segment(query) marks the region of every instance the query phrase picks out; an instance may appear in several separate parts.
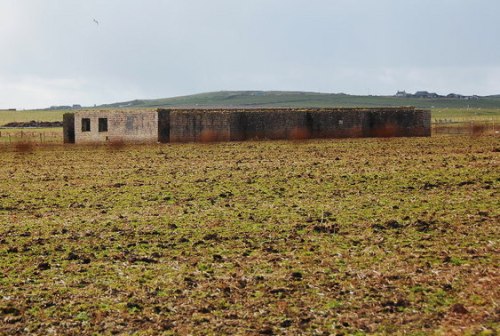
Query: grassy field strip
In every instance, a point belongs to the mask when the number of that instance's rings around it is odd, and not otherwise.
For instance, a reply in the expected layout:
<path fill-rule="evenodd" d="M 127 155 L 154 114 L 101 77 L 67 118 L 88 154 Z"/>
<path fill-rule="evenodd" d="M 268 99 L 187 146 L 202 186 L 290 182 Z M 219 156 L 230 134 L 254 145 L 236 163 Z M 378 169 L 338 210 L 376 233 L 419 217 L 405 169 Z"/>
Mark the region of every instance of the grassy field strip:
<path fill-rule="evenodd" d="M 33 120 L 38 121 L 51 121 L 49 122 L 58 121 L 62 121 L 64 113 L 71 112 L 62 110 L 54 111 L 29 110 L 25 111 L 0 111 L 0 126 L 4 125 L 10 122 L 28 122 Z"/>

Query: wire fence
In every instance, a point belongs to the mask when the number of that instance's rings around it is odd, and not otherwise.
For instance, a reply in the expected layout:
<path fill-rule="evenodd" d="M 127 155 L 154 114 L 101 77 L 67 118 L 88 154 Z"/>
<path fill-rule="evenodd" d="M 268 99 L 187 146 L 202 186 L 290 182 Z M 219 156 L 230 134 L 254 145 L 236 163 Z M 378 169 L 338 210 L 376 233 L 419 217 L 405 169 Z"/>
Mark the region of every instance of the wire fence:
<path fill-rule="evenodd" d="M 62 143 L 63 139 L 62 129 L 55 130 L 47 129 L 22 129 L 0 128 L 0 144 L 19 143 L 24 143 L 22 142 L 37 144 Z"/>
<path fill-rule="evenodd" d="M 432 130 L 432 135 L 469 135 L 473 136 L 488 135 L 500 135 L 500 126 L 498 121 L 494 120 L 478 120 L 480 121 L 473 120 L 463 121 L 449 120 L 444 119 L 440 120 L 436 120 L 431 124 Z"/>

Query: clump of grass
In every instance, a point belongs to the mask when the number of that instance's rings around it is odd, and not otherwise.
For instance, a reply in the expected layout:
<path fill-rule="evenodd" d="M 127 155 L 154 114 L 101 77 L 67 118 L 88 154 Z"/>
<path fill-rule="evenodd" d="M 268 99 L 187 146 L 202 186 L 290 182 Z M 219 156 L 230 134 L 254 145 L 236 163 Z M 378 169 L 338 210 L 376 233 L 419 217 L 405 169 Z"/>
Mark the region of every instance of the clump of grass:
<path fill-rule="evenodd" d="M 488 129 L 488 126 L 484 124 L 473 123 L 470 128 L 471 135 L 474 136 L 481 136 L 487 133 Z"/>
<path fill-rule="evenodd" d="M 14 150 L 19 153 L 32 153 L 34 149 L 34 144 L 30 142 L 24 141 L 19 141 L 14 144 Z"/>
<path fill-rule="evenodd" d="M 126 142 L 122 139 L 112 139 L 108 144 L 108 149 L 111 151 L 118 151 L 122 150 L 127 146 Z"/>

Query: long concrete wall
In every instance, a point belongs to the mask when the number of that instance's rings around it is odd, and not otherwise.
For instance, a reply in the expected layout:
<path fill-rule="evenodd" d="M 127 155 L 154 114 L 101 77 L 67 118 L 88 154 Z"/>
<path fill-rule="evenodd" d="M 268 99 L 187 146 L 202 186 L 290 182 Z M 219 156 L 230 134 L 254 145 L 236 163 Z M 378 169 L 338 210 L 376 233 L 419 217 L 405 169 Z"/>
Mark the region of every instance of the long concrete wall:
<path fill-rule="evenodd" d="M 257 139 L 295 139 L 320 138 L 373 137 L 430 136 L 430 111 L 406 107 L 393 108 L 354 109 L 350 108 L 328 109 L 263 109 L 255 110 L 251 109 L 225 110 L 159 110 L 170 115 L 170 142 L 227 141 L 239 141 Z"/>

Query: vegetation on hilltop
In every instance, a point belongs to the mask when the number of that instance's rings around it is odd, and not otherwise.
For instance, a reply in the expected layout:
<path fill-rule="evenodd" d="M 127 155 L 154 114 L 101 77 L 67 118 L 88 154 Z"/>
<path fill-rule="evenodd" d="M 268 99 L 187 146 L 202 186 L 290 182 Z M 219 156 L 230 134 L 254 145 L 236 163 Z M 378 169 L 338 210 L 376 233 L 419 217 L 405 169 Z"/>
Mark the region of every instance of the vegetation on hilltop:
<path fill-rule="evenodd" d="M 237 107 L 360 107 L 405 106 L 414 106 L 420 108 L 500 108 L 500 97 L 483 97 L 469 100 L 454 98 L 420 98 L 385 96 L 361 96 L 342 94 L 332 94 L 308 92 L 268 91 L 220 91 L 179 97 L 147 100 L 138 100 L 104 105 L 100 107 L 132 107 L 136 108 L 149 107 L 174 107 L 187 106 L 191 107 L 198 106 L 208 107 L 212 106 Z"/>

